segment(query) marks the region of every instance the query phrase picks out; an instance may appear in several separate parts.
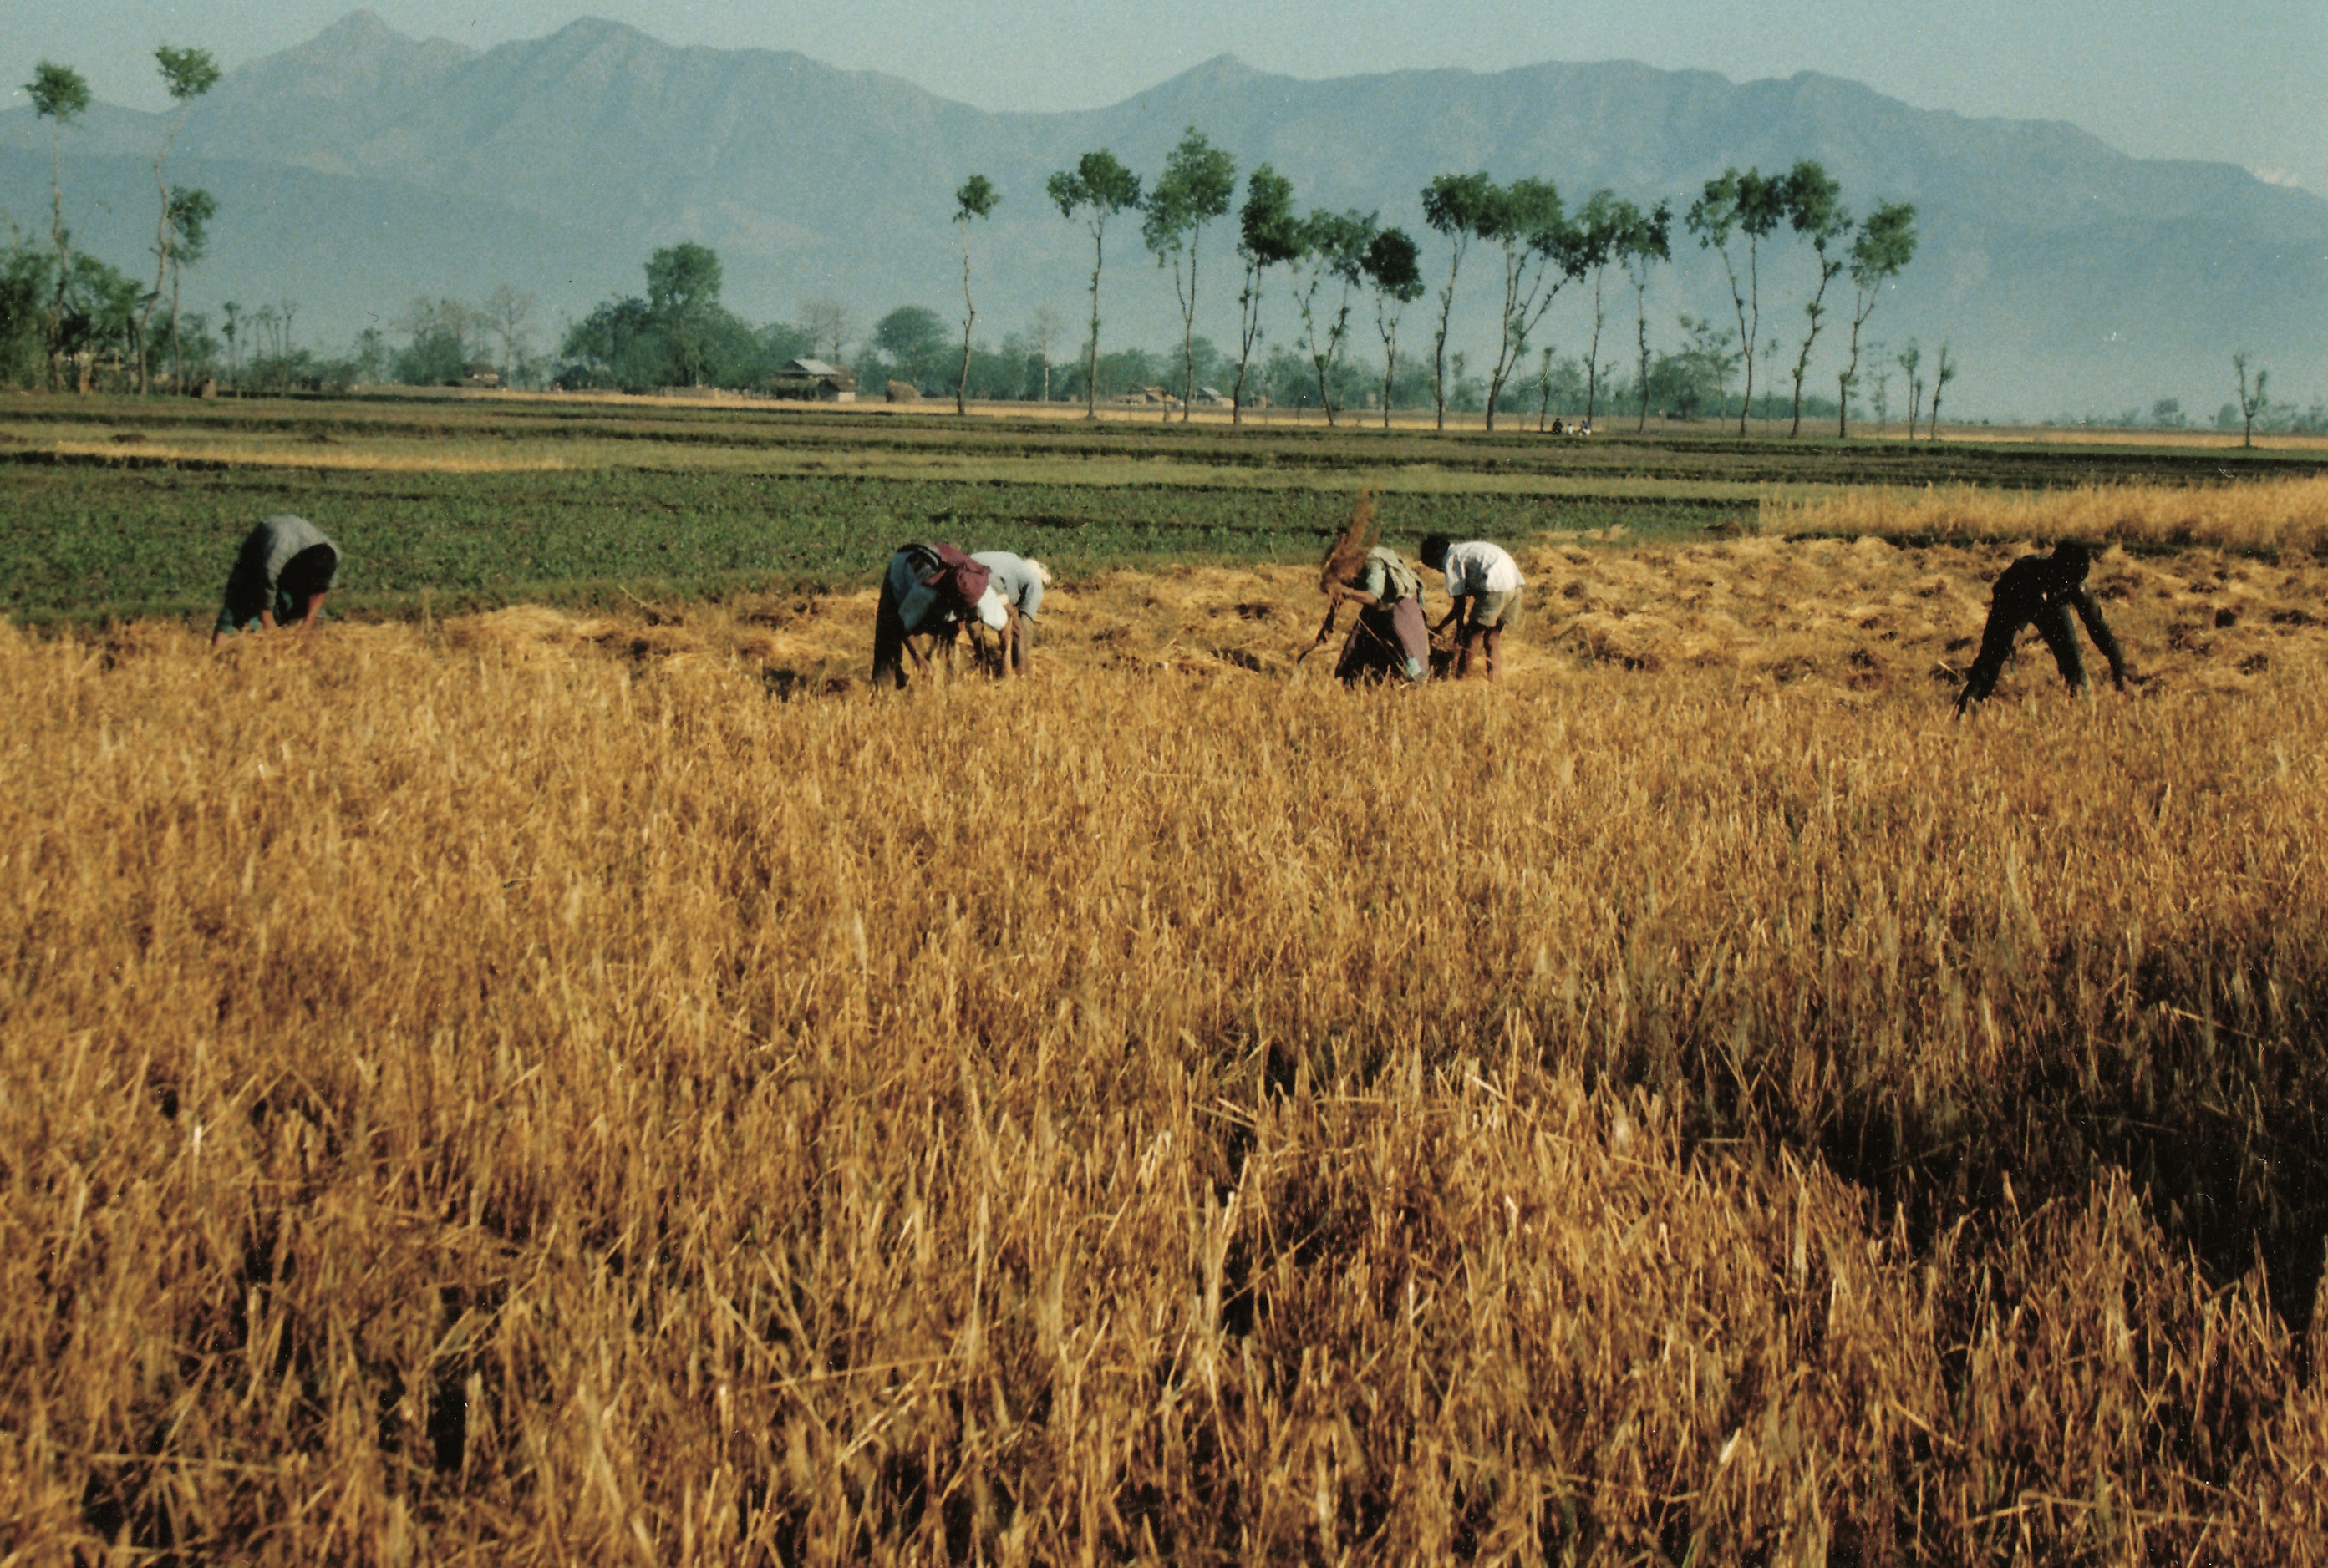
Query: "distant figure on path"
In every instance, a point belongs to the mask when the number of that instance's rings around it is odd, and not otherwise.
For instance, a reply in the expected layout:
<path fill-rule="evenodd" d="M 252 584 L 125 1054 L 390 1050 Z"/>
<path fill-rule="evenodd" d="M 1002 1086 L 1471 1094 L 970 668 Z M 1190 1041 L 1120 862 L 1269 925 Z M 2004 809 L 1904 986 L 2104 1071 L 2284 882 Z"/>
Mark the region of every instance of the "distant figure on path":
<path fill-rule="evenodd" d="M 929 658 L 915 639 L 943 639 L 949 646 L 962 623 L 974 621 L 998 632 L 1010 631 L 1016 613 L 990 586 L 989 568 L 949 545 L 918 541 L 900 546 L 890 558 L 878 602 L 874 645 L 873 682 L 878 688 L 887 681 L 901 690 L 907 685 L 902 659 L 909 654 L 925 679 L 932 674 Z"/>
<path fill-rule="evenodd" d="M 1041 563 L 1003 551 L 974 552 L 970 558 L 990 569 L 990 585 L 1010 613 L 1010 627 L 999 646 L 996 673 L 1002 677 L 1023 677 L 1030 673 L 1034 621 L 1038 615 L 1045 588 L 1053 582 L 1052 574 Z M 972 638 L 983 653 L 981 632 L 974 626 Z"/>
<path fill-rule="evenodd" d="M 212 646 L 255 623 L 270 630 L 296 618 L 304 635 L 312 632 L 319 619 L 325 596 L 335 584 L 342 556 L 339 547 L 305 518 L 283 513 L 265 518 L 246 537 L 227 581 L 222 606 L 214 631 Z"/>
<path fill-rule="evenodd" d="M 1444 535 L 1431 535 L 1421 543 L 1421 556 L 1424 566 L 1443 571 L 1452 605 L 1436 630 L 1457 627 L 1460 642 L 1453 663 L 1453 678 L 1463 679 L 1471 674 L 1476 661 L 1490 681 L 1501 677 L 1500 643 L 1503 631 L 1516 623 L 1525 581 L 1511 555 L 1498 546 L 1484 541 L 1453 543 Z"/>
<path fill-rule="evenodd" d="M 2088 683 L 2070 614 L 2072 607 L 2109 664 L 2116 686 L 2122 691 L 2126 685 L 2126 667 L 2120 648 L 2086 583 L 2091 554 L 2084 544 L 2067 541 L 2058 544 L 2051 556 L 2031 555 L 2017 559 L 2001 574 L 1995 585 L 1981 646 L 1957 705 L 1957 714 L 1990 695 L 2023 628 L 2033 622 L 2051 651 L 2061 676 L 2072 690 L 2084 690 Z"/>

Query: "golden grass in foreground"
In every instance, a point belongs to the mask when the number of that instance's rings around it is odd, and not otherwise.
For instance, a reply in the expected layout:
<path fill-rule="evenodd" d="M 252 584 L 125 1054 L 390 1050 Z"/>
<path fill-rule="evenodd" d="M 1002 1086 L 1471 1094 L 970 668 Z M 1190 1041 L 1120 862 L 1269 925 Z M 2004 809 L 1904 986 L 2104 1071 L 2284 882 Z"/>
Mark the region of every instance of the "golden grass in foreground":
<path fill-rule="evenodd" d="M 773 700 L 817 639 L 859 657 L 863 621 L 819 604 L 585 624 L 536 611 L 435 629 L 333 627 L 309 659 L 283 639 L 208 658 L 192 631 L 141 626 L 103 641 L 0 639 L 0 1553 L 52 1561 L 108 1537 L 246 1561 L 1374 1560 L 2317 1562 L 2328 1494 L 2328 1315 L 2193 1260 L 2319 1246 L 2327 1097 L 2314 1010 L 2328 969 L 2328 696 L 2314 627 L 2276 625 L 2269 673 L 2210 685 L 2211 655 L 2173 649 L 2142 697 L 2073 703 L 2017 668 L 2014 698 L 1958 727 L 1920 667 L 1925 558 L 1874 546 L 1747 546 L 1535 564 L 1536 611 L 1509 688 L 1354 695 L 1266 673 L 1316 602 L 1263 580 L 1118 578 L 1063 598 L 1052 679 L 1015 690 L 962 683 L 901 700 Z M 2135 575 L 2122 604 L 2136 649 L 2182 602 Z M 2182 595 L 2310 592 L 2198 565 Z M 1748 658 L 1765 622 L 1813 671 Z"/>
<path fill-rule="evenodd" d="M 2183 489 L 2148 485 L 2089 486 L 2068 491 L 2012 491 L 1970 486 L 1913 489 L 1855 488 L 1807 499 L 1772 498 L 1761 509 L 1765 531 L 1838 535 L 2022 540 L 2072 537 L 2096 542 L 2328 554 L 2328 476 L 2229 482 L 2219 487 Z"/>

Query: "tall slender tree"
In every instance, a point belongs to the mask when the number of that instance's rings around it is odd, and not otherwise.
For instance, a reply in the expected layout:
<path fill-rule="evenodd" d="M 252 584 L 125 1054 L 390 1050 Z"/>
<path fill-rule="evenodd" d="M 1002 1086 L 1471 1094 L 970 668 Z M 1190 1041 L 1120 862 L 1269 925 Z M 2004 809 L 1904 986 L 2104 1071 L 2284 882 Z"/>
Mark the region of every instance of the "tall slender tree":
<path fill-rule="evenodd" d="M 1913 441 L 1920 411 L 1923 384 L 1920 375 L 1922 356 L 1919 342 L 1911 337 L 1894 360 L 1902 371 L 1909 400 L 1907 435 L 1910 442 Z"/>
<path fill-rule="evenodd" d="M 1467 174 L 1443 174 L 1433 178 L 1421 192 L 1425 222 L 1450 242 L 1450 261 L 1445 281 L 1440 293 L 1440 312 L 1433 344 L 1432 383 L 1437 428 L 1443 429 L 1447 401 L 1447 348 L 1454 298 L 1460 268 L 1469 245 L 1493 219 L 1502 192 L 1484 172 Z"/>
<path fill-rule="evenodd" d="M 1848 439 L 1851 396 L 1858 382 L 1862 330 L 1881 299 L 1884 287 L 1903 270 L 1914 255 L 1919 238 L 1915 226 L 1916 209 L 1910 203 L 1886 203 L 1861 222 L 1849 250 L 1849 273 L 1856 292 L 1852 316 L 1848 361 L 1838 378 L 1838 438 Z"/>
<path fill-rule="evenodd" d="M 1028 341 L 1039 359 L 1042 366 L 1039 400 L 1047 404 L 1050 401 L 1050 384 L 1053 357 L 1060 335 L 1065 330 L 1065 322 L 1048 306 L 1038 306 L 1033 313 L 1028 331 Z"/>
<path fill-rule="evenodd" d="M 1241 424 L 1251 354 L 1263 331 L 1260 313 L 1266 274 L 1271 267 L 1294 262 L 1301 256 L 1304 238 L 1301 223 L 1294 212 L 1292 183 L 1266 163 L 1255 167 L 1248 176 L 1247 197 L 1240 211 L 1240 236 L 1236 252 L 1244 267 L 1244 284 L 1239 297 L 1241 315 L 1238 369 L 1232 395 L 1233 423 Z"/>
<path fill-rule="evenodd" d="M 530 356 L 530 324 L 540 306 L 536 296 L 505 283 L 496 287 L 483 302 L 482 316 L 489 330 L 501 340 L 502 350 L 501 374 L 504 387 L 516 385 Z"/>
<path fill-rule="evenodd" d="M 1234 160 L 1194 126 L 1188 127 L 1149 193 L 1144 208 L 1143 239 L 1160 267 L 1169 266 L 1183 321 L 1184 387 L 1180 417 L 1187 422 L 1195 395 L 1193 321 L 1197 309 L 1198 249 L 1203 228 L 1228 214 L 1236 191 Z"/>
<path fill-rule="evenodd" d="M 1684 312 L 1679 318 L 1686 346 L 1679 359 L 1689 367 L 1693 378 L 1712 387 L 1717 417 L 1726 415 L 1728 378 L 1736 368 L 1741 356 L 1734 347 L 1734 337 L 1727 328 L 1717 328 L 1710 318 L 1696 318 Z"/>
<path fill-rule="evenodd" d="M 1586 392 L 1585 419 L 1588 425 L 1596 410 L 1600 369 L 1599 349 L 1605 321 L 1603 285 L 1606 272 L 1614 257 L 1615 236 L 1638 217 L 1638 208 L 1616 197 L 1613 191 L 1603 187 L 1590 198 L 1575 223 L 1574 259 L 1581 271 L 1590 272 L 1592 280 L 1591 328 L 1585 361 Z"/>
<path fill-rule="evenodd" d="M 1383 427 L 1390 428 L 1397 348 L 1397 333 L 1404 308 L 1424 293 L 1418 247 L 1403 230 L 1394 227 L 1379 231 L 1369 245 L 1364 262 L 1364 270 L 1375 298 L 1378 331 L 1385 349 L 1385 374 L 1382 398 Z"/>
<path fill-rule="evenodd" d="M 846 342 L 857 338 L 859 328 L 853 312 L 842 303 L 825 295 L 803 301 L 799 311 L 801 330 L 810 341 L 810 354 L 840 365 Z"/>
<path fill-rule="evenodd" d="M 2232 359 L 2238 387 L 2238 408 L 2243 422 L 2243 449 L 2251 449 L 2253 427 L 2257 419 L 2269 406 L 2267 392 L 2268 369 L 2257 368 L 2251 382 L 2248 374 L 2250 357 L 2247 350 L 2234 352 Z"/>
<path fill-rule="evenodd" d="M 976 314 L 972 291 L 972 258 L 969 239 L 971 223 L 990 217 L 999 201 L 999 194 L 985 174 L 972 174 L 955 193 L 956 210 L 953 219 L 960 233 L 962 256 L 962 272 L 965 309 L 962 351 L 956 397 L 957 415 L 966 415 L 966 392 L 972 355 L 972 333 Z"/>
<path fill-rule="evenodd" d="M 1329 427 L 1336 423 L 1331 391 L 1331 374 L 1346 343 L 1354 290 L 1364 283 L 1366 257 L 1378 229 L 1375 214 L 1318 212 L 1311 213 L 1302 226 L 1302 275 L 1296 287 L 1296 304 L 1303 327 L 1304 349 L 1311 359 Z"/>
<path fill-rule="evenodd" d="M 1754 371 L 1752 347 L 1759 341 L 1759 246 L 1775 232 L 1787 215 L 1783 176 L 1764 176 L 1752 167 L 1741 173 L 1733 167 L 1704 185 L 1702 196 L 1691 205 L 1684 222 L 1704 248 L 1713 249 L 1720 255 L 1733 299 L 1741 342 L 1746 345 L 1745 384 L 1738 432 L 1744 434 L 1752 403 Z M 1741 235 L 1745 242 L 1747 281 L 1742 288 L 1732 243 Z"/>
<path fill-rule="evenodd" d="M 1501 190 L 1481 237 L 1501 247 L 1504 258 L 1504 280 L 1497 353 L 1490 369 L 1485 426 L 1492 431 L 1501 395 L 1525 355 L 1533 332 L 1565 283 L 1579 275 L 1579 240 L 1574 228 L 1567 220 L 1561 195 L 1553 182 L 1522 177 Z"/>
<path fill-rule="evenodd" d="M 56 255 L 54 290 L 47 324 L 49 383 L 52 391 L 60 386 L 64 313 L 70 272 L 70 236 L 63 219 L 61 197 L 61 129 L 87 111 L 91 95 L 84 79 L 74 70 L 43 60 L 37 63 L 33 79 L 23 87 L 38 116 L 51 121 L 52 135 L 52 238 Z"/>
<path fill-rule="evenodd" d="M 1942 396 L 1948 384 L 1958 376 L 1960 367 L 1950 359 L 1948 342 L 1943 341 L 1938 349 L 1931 388 L 1931 397 L 1927 420 L 1927 439 L 1935 443 L 1938 438 L 1938 430 Z"/>
<path fill-rule="evenodd" d="M 1141 190 L 1140 178 L 1122 164 L 1109 150 L 1102 149 L 1083 154 L 1075 169 L 1053 173 L 1047 182 L 1047 193 L 1064 217 L 1073 221 L 1080 213 L 1094 243 L 1094 266 L 1090 288 L 1092 305 L 1087 361 L 1087 417 L 1095 419 L 1099 351 L 1101 279 L 1103 268 L 1105 228 L 1110 217 L 1140 204 Z"/>
<path fill-rule="evenodd" d="M 1663 202 L 1648 214 L 1636 215 L 1616 238 L 1616 250 L 1637 297 L 1637 335 L 1638 359 L 1639 412 L 1638 428 L 1645 431 L 1649 392 L 1651 356 L 1647 334 L 1646 292 L 1657 266 L 1670 262 L 1671 208 Z"/>
<path fill-rule="evenodd" d="M 154 291 L 147 296 L 138 325 L 138 378 L 140 393 L 146 391 L 146 340 L 150 332 L 151 321 L 170 275 L 177 231 L 174 222 L 176 205 L 164 171 L 166 156 L 186 121 L 194 99 L 208 92 L 221 78 L 221 70 L 208 51 L 192 48 L 182 49 L 164 44 L 157 47 L 154 54 L 166 91 L 179 107 L 155 158 L 154 168 L 159 200 L 156 238 L 154 249 L 158 263 Z M 173 329 L 174 361 L 176 331 L 174 321 Z"/>
<path fill-rule="evenodd" d="M 181 322 L 181 286 L 183 268 L 202 261 L 207 247 L 207 225 L 216 213 L 216 202 L 208 191 L 193 186 L 173 191 L 167 223 L 173 238 L 168 268 L 171 299 L 170 334 L 173 387 L 183 391 Z M 139 333 L 143 354 L 144 329 Z"/>
<path fill-rule="evenodd" d="M 1813 349 L 1824 322 L 1826 294 L 1835 277 L 1845 270 L 1850 258 L 1834 247 L 1852 229 L 1852 217 L 1841 203 L 1841 185 L 1816 160 L 1798 161 L 1782 182 L 1787 218 L 1796 236 L 1811 243 L 1818 277 L 1813 295 L 1805 307 L 1808 324 L 1793 368 L 1792 438 L 1800 434 L 1805 379 Z"/>

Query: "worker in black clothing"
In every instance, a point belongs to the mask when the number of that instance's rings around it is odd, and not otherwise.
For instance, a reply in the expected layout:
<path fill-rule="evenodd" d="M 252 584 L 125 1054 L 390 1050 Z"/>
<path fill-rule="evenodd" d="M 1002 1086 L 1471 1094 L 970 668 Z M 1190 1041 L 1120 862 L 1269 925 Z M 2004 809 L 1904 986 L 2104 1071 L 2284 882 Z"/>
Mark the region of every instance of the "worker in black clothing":
<path fill-rule="evenodd" d="M 2023 628 L 2033 621 L 2054 658 L 2063 678 L 2073 690 L 2083 690 L 2088 684 L 2070 613 L 2072 607 L 2108 663 L 2117 689 L 2126 688 L 2126 667 L 2121 649 L 2086 584 L 2091 555 L 2083 544 L 2067 541 L 2058 544 L 2051 556 L 2029 555 L 2015 561 L 2001 574 L 1995 585 L 1982 643 L 1957 705 L 1957 714 L 1990 695 Z"/>

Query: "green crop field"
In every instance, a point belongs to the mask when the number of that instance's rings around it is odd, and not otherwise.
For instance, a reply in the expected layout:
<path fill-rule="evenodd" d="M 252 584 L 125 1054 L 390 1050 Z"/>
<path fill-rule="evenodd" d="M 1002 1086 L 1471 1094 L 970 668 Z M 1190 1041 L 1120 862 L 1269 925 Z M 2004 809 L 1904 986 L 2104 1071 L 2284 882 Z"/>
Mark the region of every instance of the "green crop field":
<path fill-rule="evenodd" d="M 11 614 L 24 622 L 200 613 L 208 608 L 237 538 L 260 516 L 289 509 L 312 518 L 349 551 L 341 612 L 392 614 L 535 600 L 713 594 L 731 589 L 868 582 L 896 542 L 927 535 L 1039 554 L 1065 574 L 1191 560 L 1241 564 L 1309 559 L 1361 486 L 1377 488 L 1394 537 L 1437 531 L 1521 540 L 1557 532 L 1631 542 L 1751 526 L 1769 499 L 1801 500 L 1847 485 L 1970 484 L 2020 490 L 2094 483 L 2201 484 L 2321 471 L 2323 454 L 2127 446 L 1740 441 L 1711 429 L 1563 441 L 1531 434 L 1073 421 L 556 400 L 411 398 L 215 404 L 27 397 L 0 410 L 0 453 L 10 495 L 0 550 Z"/>

